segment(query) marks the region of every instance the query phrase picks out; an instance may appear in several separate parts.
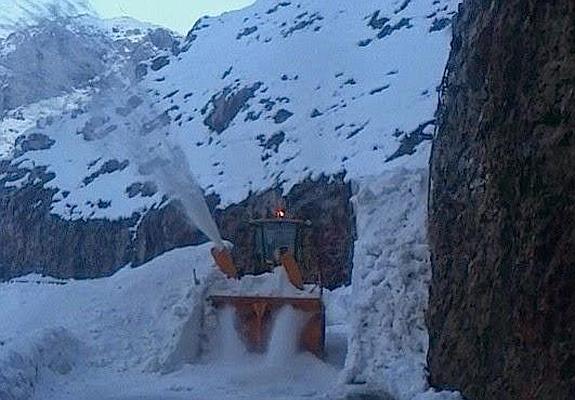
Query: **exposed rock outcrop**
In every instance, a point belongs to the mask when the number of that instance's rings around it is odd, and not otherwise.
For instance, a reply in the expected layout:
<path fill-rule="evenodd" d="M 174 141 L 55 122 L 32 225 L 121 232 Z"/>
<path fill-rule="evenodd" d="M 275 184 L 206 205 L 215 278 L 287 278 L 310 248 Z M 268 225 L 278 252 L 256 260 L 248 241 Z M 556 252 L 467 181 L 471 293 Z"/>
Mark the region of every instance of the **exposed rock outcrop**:
<path fill-rule="evenodd" d="M 575 398 L 575 256 L 571 248 L 575 239 L 575 34 L 575 2 L 568 0 L 555 1 L 517 0 L 504 1 L 468 0 L 462 4 L 454 29 L 453 47 L 446 76 L 446 86 L 439 114 L 439 126 L 432 157 L 432 189 L 430 201 L 430 231 L 433 271 L 428 318 L 430 337 L 429 365 L 432 384 L 461 390 L 469 399 L 528 400 L 558 400 Z"/>
<path fill-rule="evenodd" d="M 8 162 L 0 164 L 0 173 L 14 179 L 29 175 L 29 180 L 38 182 L 17 190 L 6 188 L 0 190 L 0 243 L 11 243 L 0 248 L 0 281 L 30 273 L 41 273 L 63 278 L 94 278 L 110 275 L 129 262 L 139 266 L 170 249 L 206 242 L 207 238 L 200 232 L 189 225 L 180 207 L 175 202 L 153 209 L 142 216 L 136 213 L 130 218 L 113 221 L 105 219 L 93 219 L 69 221 L 49 212 L 55 190 L 42 188 L 42 184 L 54 178 L 42 169 L 26 171 L 15 170 Z M 292 217 L 312 220 L 312 227 L 304 232 L 304 278 L 315 281 L 318 271 L 322 271 L 324 286 L 331 288 L 350 283 L 355 222 L 349 200 L 352 194 L 350 184 L 344 182 L 342 176 L 332 178 L 324 177 L 317 180 L 307 180 L 296 186 L 284 197 L 280 188 L 253 194 L 241 203 L 214 212 L 223 237 L 235 243 L 234 257 L 241 273 L 252 272 L 254 250 L 253 236 L 249 226 L 250 219 L 266 217 L 279 205 L 286 206 Z M 213 211 L 219 203 L 218 197 L 213 195 L 207 198 L 209 207 Z M 141 184 L 140 190 L 144 190 L 147 184 Z"/>
<path fill-rule="evenodd" d="M 262 82 L 257 82 L 250 86 L 242 88 L 237 90 L 227 87 L 220 93 L 214 95 L 210 101 L 202 110 L 202 114 L 205 114 L 211 105 L 211 110 L 204 121 L 205 125 L 211 130 L 221 134 L 231 123 L 240 111 L 245 107 L 248 100 L 254 97 L 254 93 L 262 86 Z"/>

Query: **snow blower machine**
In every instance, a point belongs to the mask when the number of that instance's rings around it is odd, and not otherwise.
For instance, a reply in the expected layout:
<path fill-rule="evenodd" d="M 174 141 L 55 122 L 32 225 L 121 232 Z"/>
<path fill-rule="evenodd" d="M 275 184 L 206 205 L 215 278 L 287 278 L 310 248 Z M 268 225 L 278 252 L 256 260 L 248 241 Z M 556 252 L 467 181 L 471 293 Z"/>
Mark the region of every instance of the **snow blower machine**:
<path fill-rule="evenodd" d="M 216 309 L 233 308 L 236 316 L 236 329 L 248 351 L 261 353 L 267 350 L 274 319 L 282 308 L 289 306 L 303 314 L 305 322 L 300 334 L 299 345 L 301 350 L 310 352 L 319 357 L 323 357 L 325 337 L 325 311 L 322 299 L 321 276 L 319 272 L 315 274 L 315 282 L 304 282 L 299 262 L 303 257 L 302 237 L 303 230 L 312 224 L 308 221 L 286 218 L 284 210 L 276 210 L 274 218 L 254 220 L 250 221 L 255 245 L 253 258 L 256 265 L 252 273 L 244 275 L 237 283 L 238 290 L 222 290 L 211 292 L 208 299 Z M 212 248 L 212 254 L 217 266 L 230 279 L 238 280 L 238 272 L 234 264 L 230 250 L 226 248 Z M 253 284 L 258 281 L 264 285 Z"/>

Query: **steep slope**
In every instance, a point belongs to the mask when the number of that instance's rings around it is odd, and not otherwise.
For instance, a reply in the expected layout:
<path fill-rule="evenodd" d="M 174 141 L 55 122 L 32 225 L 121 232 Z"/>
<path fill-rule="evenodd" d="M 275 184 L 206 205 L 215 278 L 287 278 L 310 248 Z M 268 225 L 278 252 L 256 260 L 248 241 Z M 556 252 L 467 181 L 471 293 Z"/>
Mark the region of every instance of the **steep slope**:
<path fill-rule="evenodd" d="M 105 218 L 118 220 L 160 205 L 161 194 L 148 185 L 119 144 L 95 144 L 90 139 L 107 136 L 127 122 L 160 132 L 168 132 L 173 143 L 180 144 L 200 185 L 220 198 L 222 206 L 244 199 L 251 192 L 281 184 L 285 192 L 304 179 L 345 172 L 347 179 L 356 179 L 404 165 L 425 165 L 436 100 L 434 92 L 445 61 L 448 39 L 448 19 L 455 2 L 420 1 L 390 2 L 384 9 L 370 2 L 352 6 L 344 2 L 319 3 L 314 1 L 298 3 L 262 1 L 243 11 L 199 22 L 182 45 L 183 53 L 168 52 L 136 67 L 138 76 L 146 75 L 141 85 L 153 91 L 138 90 L 135 97 L 117 92 L 100 96 L 98 105 L 90 104 L 94 91 L 88 91 L 83 98 L 68 106 L 61 117 L 37 118 L 28 108 L 16 111 L 2 121 L 9 132 L 13 125 L 26 127 L 4 135 L 20 141 L 6 144 L 17 147 L 14 161 L 2 168 L 1 186 L 10 191 L 33 182 L 38 173 L 51 182 L 40 186 L 55 191 L 45 195 L 52 199 L 45 207 L 66 220 Z M 143 101 L 150 109 L 133 111 Z M 213 50 L 224 45 L 225 51 Z M 102 112 L 101 103 L 109 104 Z"/>
<path fill-rule="evenodd" d="M 90 5 L 87 0 L 0 0 L 0 38 L 5 38 L 14 32 L 28 26 L 35 25 L 39 22 L 47 19 L 52 20 L 93 13 Z"/>
<path fill-rule="evenodd" d="M 1 42 L 0 73 L 3 89 L 0 95 L 0 218 L 3 228 L 0 233 L 3 242 L 12 244 L 0 247 L 0 276 L 5 278 L 33 271 L 65 276 L 86 277 L 95 274 L 109 274 L 129 260 L 124 256 L 126 244 L 130 239 L 129 224 L 124 222 L 89 221 L 85 223 L 71 224 L 49 215 L 57 190 L 54 185 L 44 185 L 56 177 L 55 171 L 46 171 L 51 163 L 30 159 L 26 154 L 49 149 L 58 142 L 43 132 L 65 115 L 76 118 L 97 92 L 114 85 L 120 79 L 136 82 L 137 67 L 141 61 L 157 55 L 161 51 L 178 52 L 179 38 L 170 31 L 126 18 L 104 21 L 89 15 L 47 20 L 13 33 Z M 59 148 L 50 155 L 70 169 L 65 157 L 76 150 L 73 145 L 63 150 Z M 60 125 L 54 137 L 75 137 L 73 127 Z M 65 170 L 60 178 L 67 180 Z M 105 255 L 101 255 L 103 247 L 107 250 Z M 21 185 L 13 185 L 19 179 Z M 97 258 L 106 261 L 96 263 Z"/>
<path fill-rule="evenodd" d="M 575 376 L 573 346 L 575 323 L 575 278 L 572 247 L 575 225 L 573 170 L 575 145 L 573 141 L 575 99 L 573 81 L 575 69 L 574 28 L 575 4 L 571 1 L 518 1 L 492 2 L 468 0 L 463 5 L 457 20 L 438 133 L 432 158 L 432 192 L 430 210 L 430 227 L 433 259 L 433 273 L 429 315 L 431 379 L 435 385 L 460 389 L 471 399 L 572 399 L 575 395 Z"/>
<path fill-rule="evenodd" d="M 444 68 L 447 31 L 433 31 L 434 21 L 448 16 L 450 1 L 433 5 L 431 1 L 391 2 L 383 8 L 376 2 L 363 2 L 352 7 L 346 2 L 336 1 L 328 5 L 315 1 L 284 2 L 262 1 L 240 13 L 233 13 L 220 18 L 201 20 L 189 34 L 180 62 L 173 62 L 148 76 L 150 83 L 164 109 L 168 109 L 175 122 L 169 129 L 187 143 L 192 167 L 201 183 L 221 195 L 224 204 L 243 199 L 251 190 L 283 182 L 286 190 L 306 176 L 345 171 L 349 179 L 390 169 L 405 161 L 399 155 L 415 153 L 417 144 L 429 137 L 435 104 L 435 89 L 438 73 Z"/>
<path fill-rule="evenodd" d="M 62 113 L 76 109 L 86 102 L 93 91 L 102 89 L 120 74 L 127 79 L 136 80 L 138 63 L 166 50 L 177 52 L 179 38 L 168 30 L 128 18 L 103 20 L 91 15 L 42 19 L 39 25 L 33 25 L 11 33 L 0 41 L 0 111 L 2 119 L 0 142 L 0 158 L 11 158 L 19 153 L 14 154 L 16 139 L 29 129 L 35 127 L 41 129 Z"/>

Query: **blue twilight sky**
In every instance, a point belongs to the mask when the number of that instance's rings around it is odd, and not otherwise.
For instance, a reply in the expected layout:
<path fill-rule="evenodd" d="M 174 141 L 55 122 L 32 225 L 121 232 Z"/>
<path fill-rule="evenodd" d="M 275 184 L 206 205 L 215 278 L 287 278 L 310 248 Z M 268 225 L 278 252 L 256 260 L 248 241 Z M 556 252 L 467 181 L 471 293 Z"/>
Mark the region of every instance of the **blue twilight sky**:
<path fill-rule="evenodd" d="M 92 6 L 102 17 L 108 17 L 129 16 L 143 21 L 161 25 L 179 32 L 185 34 L 189 31 L 198 18 L 205 15 L 218 15 L 224 12 L 241 8 L 252 4 L 256 0 L 89 0 Z"/>

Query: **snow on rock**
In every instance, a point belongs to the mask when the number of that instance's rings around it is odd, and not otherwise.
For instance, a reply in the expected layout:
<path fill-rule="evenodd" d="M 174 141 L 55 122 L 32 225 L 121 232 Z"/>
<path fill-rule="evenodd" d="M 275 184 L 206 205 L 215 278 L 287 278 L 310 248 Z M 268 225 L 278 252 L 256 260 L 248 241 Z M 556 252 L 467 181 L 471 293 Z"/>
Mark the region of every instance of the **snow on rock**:
<path fill-rule="evenodd" d="M 399 400 L 411 400 L 427 390 L 426 361 L 428 338 L 424 317 L 428 294 L 428 286 L 431 274 L 427 241 L 426 220 L 427 170 L 422 168 L 405 168 L 392 171 L 364 180 L 360 191 L 353 199 L 356 212 L 358 235 L 355 248 L 352 282 L 352 310 L 348 354 L 342 379 L 349 384 L 365 384 L 374 390 L 381 390 Z"/>
<path fill-rule="evenodd" d="M 436 106 L 435 87 L 439 84 L 447 57 L 450 37 L 447 31 L 431 32 L 432 13 L 448 17 L 455 8 L 457 1 L 414 0 L 400 10 L 400 1 L 372 1 L 352 2 L 339 0 L 327 2 L 308 0 L 280 3 L 268 0 L 258 2 L 242 11 L 215 18 L 203 18 L 190 33 L 182 48 L 189 50 L 165 67 L 150 74 L 149 85 L 156 91 L 161 109 L 178 108 L 169 112 L 177 122 L 170 127 L 171 133 L 192 146 L 185 146 L 193 169 L 202 185 L 219 194 L 224 204 L 240 201 L 254 188 L 265 188 L 283 181 L 285 190 L 308 176 L 346 172 L 348 179 L 356 179 L 396 167 L 384 161 L 396 152 L 405 138 L 423 123 L 432 119 Z M 407 19 L 410 25 L 380 38 L 369 22 L 376 13 L 388 21 L 381 29 Z M 363 47 L 358 44 L 367 37 L 376 37 L 370 46 Z M 213 51 L 224 46 L 226 51 Z M 204 68 L 207 61 L 211 68 Z"/>
<path fill-rule="evenodd" d="M 373 0 L 359 2 L 303 0 L 298 2 L 261 0 L 246 9 L 200 20 L 177 49 L 168 49 L 137 65 L 136 74 L 141 78 L 140 89 L 151 97 L 155 110 L 143 120 L 146 132 L 153 131 L 155 135 L 169 135 L 174 143 L 181 146 L 200 185 L 208 192 L 219 195 L 223 206 L 243 200 L 249 194 L 281 183 L 285 191 L 304 179 L 345 172 L 347 179 L 360 180 L 363 176 L 381 173 L 404 163 L 415 164 L 426 161 L 419 155 L 430 140 L 436 103 L 435 91 L 440 81 L 448 53 L 450 37 L 449 29 L 431 30 L 435 18 L 451 19 L 458 0 L 422 0 L 382 2 Z M 122 111 L 131 100 L 127 94 L 125 98 L 109 98 L 121 112 L 107 113 L 104 119 L 91 120 L 90 105 L 80 106 L 76 112 L 66 113 L 51 125 L 35 127 L 21 134 L 40 132 L 56 142 L 52 148 L 19 155 L 13 162 L 25 161 L 30 164 L 45 165 L 57 178 L 45 185 L 60 191 L 54 198 L 54 213 L 68 219 L 97 218 L 122 218 L 159 204 L 162 194 L 153 198 L 129 197 L 125 189 L 143 178 L 130 169 L 99 175 L 85 191 L 84 179 L 91 174 L 94 160 L 109 158 L 105 146 L 94 144 L 93 139 L 76 133 L 91 129 L 103 136 L 120 135 L 128 118 Z M 92 207 L 101 200 L 105 207 Z"/>
<path fill-rule="evenodd" d="M 70 112 L 79 107 L 82 103 L 86 101 L 86 94 L 81 91 L 75 91 L 73 93 L 39 101 L 25 106 L 21 106 L 5 112 L 0 125 L 0 159 L 6 159 L 17 151 L 18 139 L 20 137 L 24 138 L 23 133 L 35 127 L 53 124 L 55 116 Z"/>

